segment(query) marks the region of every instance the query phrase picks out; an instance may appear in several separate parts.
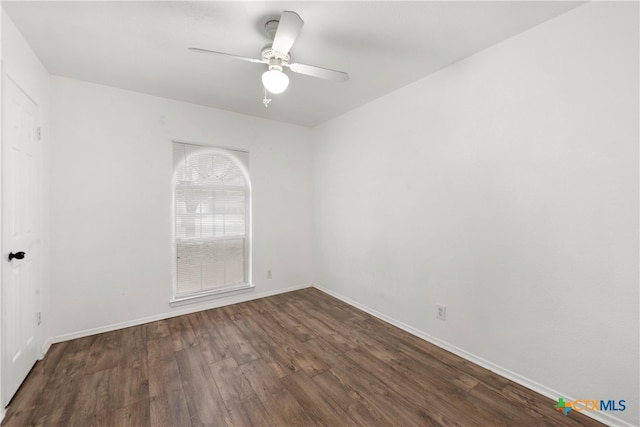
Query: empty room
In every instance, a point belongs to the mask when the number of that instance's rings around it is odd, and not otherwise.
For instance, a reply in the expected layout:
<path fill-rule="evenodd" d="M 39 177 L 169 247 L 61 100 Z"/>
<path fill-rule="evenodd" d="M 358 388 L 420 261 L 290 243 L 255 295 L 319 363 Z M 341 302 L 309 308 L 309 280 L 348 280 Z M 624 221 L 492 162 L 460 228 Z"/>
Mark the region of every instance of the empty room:
<path fill-rule="evenodd" d="M 640 150 L 640 4 L 636 1 L 310 1 L 288 2 L 148 1 L 1 1 L 1 169 L 0 418 L 3 426 L 567 426 L 640 426 Z"/>

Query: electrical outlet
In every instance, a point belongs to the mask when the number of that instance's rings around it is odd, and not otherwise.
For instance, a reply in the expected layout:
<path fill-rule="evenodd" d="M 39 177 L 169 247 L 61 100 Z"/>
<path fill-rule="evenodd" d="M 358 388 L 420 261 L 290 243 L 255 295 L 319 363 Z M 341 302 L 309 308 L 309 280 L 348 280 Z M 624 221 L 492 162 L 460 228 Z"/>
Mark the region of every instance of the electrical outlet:
<path fill-rule="evenodd" d="M 272 277 L 272 270 L 268 269 L 270 270 L 267 270 L 266 274 L 266 278 L 269 279 L 273 278 Z"/>
<path fill-rule="evenodd" d="M 446 321 L 446 306 L 442 305 L 436 305 L 436 318 L 439 320 Z"/>

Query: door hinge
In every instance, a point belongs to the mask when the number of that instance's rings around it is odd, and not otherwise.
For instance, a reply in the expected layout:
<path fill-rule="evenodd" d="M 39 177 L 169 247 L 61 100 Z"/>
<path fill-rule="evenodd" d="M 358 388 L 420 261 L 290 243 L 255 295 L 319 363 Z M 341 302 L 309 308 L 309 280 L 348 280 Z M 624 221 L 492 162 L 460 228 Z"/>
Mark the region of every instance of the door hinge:
<path fill-rule="evenodd" d="M 41 128 L 42 127 L 38 126 L 36 131 L 37 139 L 37 140 L 41 140 Z"/>
<path fill-rule="evenodd" d="M 41 312 L 38 312 L 37 315 L 37 325 L 40 325 L 41 323 Z"/>

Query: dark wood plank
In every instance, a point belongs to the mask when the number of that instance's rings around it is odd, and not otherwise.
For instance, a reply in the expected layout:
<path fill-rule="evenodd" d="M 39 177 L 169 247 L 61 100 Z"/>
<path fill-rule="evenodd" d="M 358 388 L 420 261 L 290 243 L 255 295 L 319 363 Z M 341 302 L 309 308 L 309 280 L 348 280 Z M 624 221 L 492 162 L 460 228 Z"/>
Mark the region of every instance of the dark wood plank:
<path fill-rule="evenodd" d="M 177 363 L 173 349 L 173 342 L 170 336 L 166 335 L 158 338 L 147 341 L 148 388 L 149 392 L 149 397 L 172 395 L 171 393 L 175 391 L 182 393 L 182 389 L 181 380 Z"/>
<path fill-rule="evenodd" d="M 168 325 L 173 344 L 173 350 L 177 352 L 184 349 L 192 347 L 196 344 L 196 337 L 191 326 L 188 315 L 184 316 L 174 317 L 167 320 Z"/>
<path fill-rule="evenodd" d="M 182 382 L 182 386 L 187 403 L 192 425 L 217 425 L 221 426 L 225 424 L 225 409 L 223 401 L 214 379 L 212 378 L 210 370 L 198 348 L 190 347 L 176 352 L 176 357 Z"/>
<path fill-rule="evenodd" d="M 273 349 L 277 348 L 277 344 L 265 330 L 261 328 L 251 315 L 242 319 L 238 319 L 234 324 L 248 340 L 260 356 L 269 366 L 278 377 L 286 376 L 290 373 L 290 369 L 286 366 L 280 364 L 280 359 Z"/>
<path fill-rule="evenodd" d="M 177 390 L 181 390 L 181 379 L 177 362 L 174 357 L 161 363 L 151 364 L 149 372 L 149 380 L 148 389 L 150 397 L 158 396 Z"/>
<path fill-rule="evenodd" d="M 270 352 L 278 363 L 286 370 L 293 372 L 303 370 L 308 374 L 312 376 L 329 369 L 329 366 L 311 352 L 306 349 L 297 339 L 288 332 L 268 313 L 254 316 L 259 326 L 266 334 L 270 333 L 277 345 L 271 347 Z"/>
<path fill-rule="evenodd" d="M 383 381 L 369 371 L 369 365 L 361 366 L 348 357 L 332 358 L 331 364 L 334 374 L 342 383 L 355 389 L 360 397 L 367 402 L 368 406 L 378 408 L 385 416 L 385 423 L 398 423 L 402 425 L 436 425 L 422 405 L 407 405 L 405 395 L 398 395 L 397 390 L 402 386 L 398 384 L 393 384 L 396 388 L 395 390 L 391 388 Z"/>
<path fill-rule="evenodd" d="M 85 368 L 89 355 L 89 349 L 80 350 L 80 346 L 69 345 L 66 350 L 64 355 L 56 366 L 50 370 L 51 377 L 36 400 L 35 408 L 32 413 L 31 422 L 36 425 L 41 424 L 59 424 L 71 418 L 76 410 L 76 401 L 80 394 L 81 386 L 85 376 Z M 93 341 L 82 340 L 83 343 L 88 344 Z"/>
<path fill-rule="evenodd" d="M 147 350 L 147 365 L 160 365 L 166 362 L 174 359 L 173 341 L 171 337 L 168 336 L 150 340 L 146 342 Z"/>
<path fill-rule="evenodd" d="M 464 425 L 468 426 L 479 425 L 499 425 L 499 420 L 492 417 L 485 419 L 481 417 L 482 413 L 476 412 L 469 413 L 476 407 L 462 405 L 458 400 L 465 401 L 458 398 L 455 402 L 451 402 L 436 391 L 417 386 L 410 377 L 404 376 L 390 368 L 385 362 L 374 357 L 368 357 L 360 351 L 350 351 L 346 355 L 349 359 L 375 377 L 378 381 L 371 381 L 372 386 L 376 388 L 377 394 L 384 395 L 385 389 L 393 391 L 393 395 L 396 396 L 395 403 L 401 407 L 405 404 L 409 404 L 407 409 L 408 413 L 416 418 L 424 418 L 423 422 L 429 425 Z M 430 407 L 429 411 L 423 410 Z"/>
<path fill-rule="evenodd" d="M 316 332 L 309 328 L 301 321 L 289 315 L 286 311 L 275 310 L 270 312 L 273 317 L 281 326 L 285 330 L 299 341 L 304 342 L 317 336 Z M 287 306 L 284 302 L 281 306 Z"/>
<path fill-rule="evenodd" d="M 267 364 L 263 360 L 259 359 L 240 366 L 240 371 L 248 381 L 256 394 L 262 400 L 267 394 L 276 392 L 283 390 L 283 386 L 278 377 L 272 372 Z"/>
<path fill-rule="evenodd" d="M 282 344 L 290 341 L 292 336 L 274 319 L 270 312 L 264 312 L 262 313 L 254 313 L 251 317 L 263 332 L 263 337 L 266 342 L 277 344 Z"/>
<path fill-rule="evenodd" d="M 238 328 L 230 324 L 226 323 L 222 325 L 219 325 L 220 334 L 227 346 L 231 355 L 239 365 L 260 358 L 259 354 L 253 347 L 247 338 L 244 337 Z"/>
<path fill-rule="evenodd" d="M 90 418 L 95 415 L 101 415 L 105 413 L 109 413 L 111 409 L 111 400 L 116 397 L 110 394 L 111 389 L 110 382 L 113 375 L 113 371 L 117 368 L 111 368 L 87 374 L 83 376 L 79 388 L 78 394 L 79 398 L 76 401 L 72 417 L 70 419 L 72 423 L 76 422 L 80 423 Z"/>
<path fill-rule="evenodd" d="M 429 384 L 430 388 L 444 394 L 458 395 L 468 391 L 480 383 L 478 379 L 470 376 L 464 372 L 455 369 L 446 364 L 431 357 L 424 356 L 417 359 L 407 358 L 400 361 L 392 367 L 394 370 L 409 378 L 416 378 L 424 384 Z"/>
<path fill-rule="evenodd" d="M 364 426 L 373 426 L 393 421 L 386 419 L 386 415 L 380 411 L 377 407 L 370 405 L 352 386 L 343 383 L 330 371 L 320 374 L 312 378 L 312 380 L 320 393 L 328 397 L 341 406 L 343 410 L 349 414 L 351 418 L 356 424 Z"/>
<path fill-rule="evenodd" d="M 270 418 L 276 420 L 275 425 L 280 426 L 307 426 L 311 427 L 316 425 L 288 390 L 280 390 L 280 391 L 268 394 L 262 397 L 261 400 Z"/>
<path fill-rule="evenodd" d="M 316 387 L 311 378 L 307 376 L 304 372 L 298 372 L 282 379 L 284 386 L 299 403 L 315 424 L 330 427 L 344 425 L 354 425 L 354 420 L 336 402 L 325 395 Z"/>
<path fill-rule="evenodd" d="M 226 317 L 229 321 L 234 322 L 239 319 L 243 318 L 250 314 L 250 307 L 245 303 L 237 303 L 239 304 L 234 304 L 226 306 L 220 307 L 219 309 Z"/>
<path fill-rule="evenodd" d="M 23 385 L 18 391 L 12 400 L 5 416 L 4 425 L 11 426 L 22 426 L 37 423 L 38 417 L 35 413 L 37 407 L 38 397 L 42 388 L 46 386 L 48 378 L 45 374 L 44 363 L 38 362 L 28 375 Z M 44 419 L 49 414 L 40 414 Z"/>
<path fill-rule="evenodd" d="M 147 329 L 145 325 L 128 328 L 123 330 L 121 336 L 120 347 L 119 352 L 120 356 L 118 365 L 121 367 L 135 369 L 139 368 L 144 373 L 145 377 L 147 373 Z"/>
<path fill-rule="evenodd" d="M 345 324 L 334 318 L 328 313 L 313 309 L 313 305 L 308 302 L 303 302 L 309 315 L 314 317 L 326 325 L 330 329 L 343 336 L 350 341 L 356 346 L 364 349 L 377 357 L 385 360 L 391 363 L 395 362 L 406 357 L 396 349 L 376 339 L 371 335 L 355 329 L 345 327 Z"/>
<path fill-rule="evenodd" d="M 67 342 L 67 347 L 65 351 L 66 354 L 70 354 L 78 352 L 83 352 L 91 347 L 94 341 L 101 337 L 102 333 L 94 335 L 78 338 Z"/>
<path fill-rule="evenodd" d="M 122 345 L 122 330 L 117 330 L 98 335 L 89 348 L 90 353 L 85 369 L 87 374 L 93 373 L 114 367 L 118 365 L 121 357 L 120 352 Z"/>
<path fill-rule="evenodd" d="M 277 376 L 270 371 L 268 365 L 260 359 L 246 363 L 240 366 L 240 369 L 244 374 L 269 415 L 278 425 L 310 426 L 315 425 L 295 398 L 285 388 Z"/>
<path fill-rule="evenodd" d="M 211 320 L 207 312 L 199 312 L 189 316 L 190 321 L 197 339 L 200 344 L 204 356 L 208 364 L 217 362 L 226 359 L 230 353 L 228 347 L 216 326 Z"/>
<path fill-rule="evenodd" d="M 118 367 L 110 370 L 109 389 L 110 402 L 112 409 L 127 407 L 144 400 L 148 400 L 149 396 L 149 383 L 148 372 L 145 365 L 132 368 L 126 368 Z"/>
<path fill-rule="evenodd" d="M 182 381 L 173 349 L 173 341 L 169 335 L 170 334 L 158 336 L 153 334 L 154 339 L 147 341 L 147 360 L 149 384 L 149 398 L 171 395 L 174 392 L 182 393 Z M 151 399 L 152 404 L 158 400 Z"/>
<path fill-rule="evenodd" d="M 146 335 L 148 340 L 150 340 L 170 336 L 170 332 L 167 320 L 162 320 L 160 321 L 154 322 L 146 324 Z"/>
<path fill-rule="evenodd" d="M 233 358 L 228 358 L 210 365 L 211 372 L 227 408 L 240 405 L 242 401 L 246 400 L 251 397 L 255 396 L 255 393 L 249 382 L 244 375 L 239 369 L 238 365 Z"/>
<path fill-rule="evenodd" d="M 259 427 L 278 426 L 277 421 L 273 419 L 267 412 L 258 397 L 255 395 L 241 402 L 237 402 L 232 404 L 228 411 L 228 415 L 227 424 L 231 427 Z"/>
<path fill-rule="evenodd" d="M 144 399 L 127 406 L 113 410 L 110 416 L 110 425 L 121 427 L 151 427 L 150 410 L 150 404 L 148 399 Z"/>
<path fill-rule="evenodd" d="M 65 421 L 63 425 L 66 427 L 94 427 L 111 426 L 115 425 L 112 420 L 112 414 L 110 410 L 105 412 L 101 412 L 86 414 L 82 414 L 78 412 L 74 412 L 71 418 Z"/>
<path fill-rule="evenodd" d="M 344 353 L 344 352 L 355 349 L 357 345 L 349 339 L 332 329 L 327 328 L 326 324 L 325 324 L 316 318 L 308 315 L 302 308 L 292 302 L 290 302 L 285 305 L 285 309 L 301 323 L 307 328 L 315 333 L 317 337 L 322 337 L 337 349 Z"/>
<path fill-rule="evenodd" d="M 191 426 L 191 421 L 186 401 L 181 386 L 180 387 L 152 397 L 150 399 L 150 425 L 154 427 L 164 427 L 187 426 Z"/>

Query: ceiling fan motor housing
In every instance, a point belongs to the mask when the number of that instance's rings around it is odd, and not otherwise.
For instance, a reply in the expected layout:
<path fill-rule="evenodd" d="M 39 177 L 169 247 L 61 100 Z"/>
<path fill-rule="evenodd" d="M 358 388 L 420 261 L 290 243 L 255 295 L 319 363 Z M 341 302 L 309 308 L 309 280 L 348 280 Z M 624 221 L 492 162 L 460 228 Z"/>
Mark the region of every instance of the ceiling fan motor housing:
<path fill-rule="evenodd" d="M 261 58 L 269 62 L 270 65 L 275 65 L 288 64 L 290 60 L 290 55 L 286 54 L 276 51 L 272 49 L 272 44 L 268 44 L 263 47 L 261 54 Z"/>

